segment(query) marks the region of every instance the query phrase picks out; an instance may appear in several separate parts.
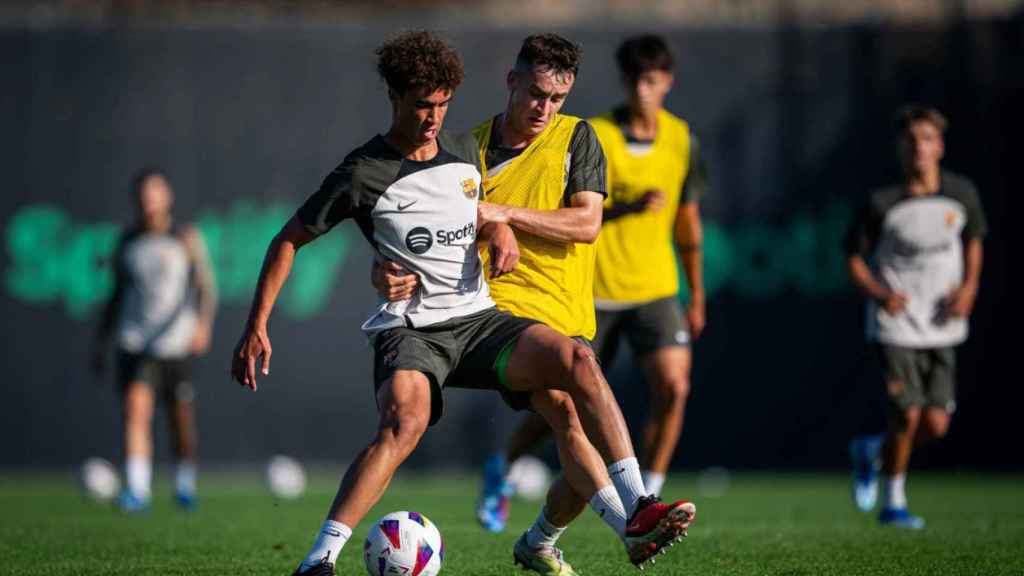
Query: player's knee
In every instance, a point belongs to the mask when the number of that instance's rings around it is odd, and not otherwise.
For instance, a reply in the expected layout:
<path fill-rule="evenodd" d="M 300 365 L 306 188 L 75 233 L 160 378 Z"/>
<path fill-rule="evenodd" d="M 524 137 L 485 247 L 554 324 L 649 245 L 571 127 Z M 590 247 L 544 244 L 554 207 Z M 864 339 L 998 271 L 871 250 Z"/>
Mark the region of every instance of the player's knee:
<path fill-rule="evenodd" d="M 925 423 L 925 430 L 928 436 L 934 439 L 939 439 L 943 438 L 948 434 L 949 426 L 949 416 L 943 412 L 933 411 L 929 411 Z"/>
<path fill-rule="evenodd" d="M 599 393 L 604 383 L 602 379 L 594 377 L 600 371 L 593 351 L 590 347 L 572 340 L 571 346 L 567 351 L 568 368 L 572 378 L 574 388 L 588 396 Z"/>
<path fill-rule="evenodd" d="M 429 423 L 429 405 L 425 410 L 420 406 L 412 406 L 399 412 L 396 419 L 397 423 L 395 435 L 400 449 L 407 453 L 411 452 L 416 446 L 426 431 Z"/>
<path fill-rule="evenodd" d="M 904 430 L 912 430 L 916 429 L 920 421 L 921 413 L 920 407 L 914 406 L 913 406 L 902 409 L 898 414 L 897 423 L 900 428 Z"/>
<path fill-rule="evenodd" d="M 685 403 L 688 397 L 690 388 L 688 378 L 680 375 L 661 379 L 659 383 L 659 395 L 665 406 L 675 408 L 682 407 Z"/>

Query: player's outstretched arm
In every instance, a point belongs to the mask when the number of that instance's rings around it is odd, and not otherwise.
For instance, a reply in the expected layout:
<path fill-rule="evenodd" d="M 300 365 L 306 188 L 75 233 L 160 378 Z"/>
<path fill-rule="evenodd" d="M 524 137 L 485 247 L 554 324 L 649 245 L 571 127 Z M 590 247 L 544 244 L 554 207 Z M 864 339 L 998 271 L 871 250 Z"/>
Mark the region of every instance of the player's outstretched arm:
<path fill-rule="evenodd" d="M 481 202 L 479 206 L 479 214 L 482 223 L 490 222 L 505 223 L 516 229 L 555 241 L 566 242 L 593 243 L 597 238 L 601 228 L 604 196 L 600 192 L 582 191 L 570 196 L 570 206 L 553 210 L 540 210 L 515 206 L 510 206 Z"/>
<path fill-rule="evenodd" d="M 298 249 L 316 237 L 296 217 L 292 217 L 270 243 L 264 260 L 248 320 L 232 357 L 232 376 L 240 384 L 256 391 L 256 364 L 260 361 L 260 370 L 263 375 L 268 375 L 272 351 L 267 331 L 267 325 L 274 303 L 290 272 Z"/>
<path fill-rule="evenodd" d="M 693 338 L 699 337 L 706 323 L 705 306 L 705 295 L 703 277 L 703 253 L 702 248 L 703 236 L 702 223 L 700 218 L 698 201 L 690 201 L 679 204 L 675 224 L 675 237 L 684 271 L 690 298 L 687 310 L 687 314 Z"/>

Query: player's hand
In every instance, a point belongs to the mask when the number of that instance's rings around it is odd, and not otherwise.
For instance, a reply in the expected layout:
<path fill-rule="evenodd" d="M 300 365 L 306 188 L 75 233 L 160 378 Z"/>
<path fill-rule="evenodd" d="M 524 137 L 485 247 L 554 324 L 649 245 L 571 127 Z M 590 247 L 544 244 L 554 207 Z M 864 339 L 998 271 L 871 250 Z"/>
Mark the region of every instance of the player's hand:
<path fill-rule="evenodd" d="M 411 299 L 419 285 L 419 280 L 417 276 L 408 271 L 398 263 L 391 261 L 379 262 L 375 260 L 371 272 L 371 281 L 380 296 L 390 302 L 405 300 Z"/>
<path fill-rule="evenodd" d="M 235 349 L 232 359 L 232 376 L 240 385 L 249 387 L 253 391 L 257 390 L 256 378 L 257 364 L 260 363 L 260 370 L 263 375 L 269 375 L 269 369 L 272 350 L 265 326 L 258 328 L 247 325 Z"/>
<path fill-rule="evenodd" d="M 206 322 L 200 321 L 196 324 L 190 344 L 190 352 L 194 355 L 201 355 L 209 350 L 211 339 L 211 326 Z"/>
<path fill-rule="evenodd" d="M 655 189 L 651 189 L 646 191 L 640 199 L 635 202 L 636 212 L 656 212 L 662 209 L 665 204 L 665 194 L 661 190 Z"/>
<path fill-rule="evenodd" d="M 907 297 L 904 292 L 897 290 L 889 290 L 880 300 L 880 302 L 886 312 L 891 316 L 895 316 L 901 313 L 905 310 L 907 303 Z"/>
<path fill-rule="evenodd" d="M 507 224 L 510 220 L 509 206 L 507 206 L 485 202 L 479 202 L 477 210 L 478 214 L 478 220 L 480 228 L 487 223 L 503 223 Z"/>
<path fill-rule="evenodd" d="M 706 312 L 704 295 L 692 295 L 686 311 L 691 338 L 694 340 L 698 339 L 706 326 Z"/>
<path fill-rule="evenodd" d="M 513 271 L 518 263 L 520 256 L 519 246 L 512 228 L 506 225 L 496 225 L 488 245 L 490 260 L 490 278 L 496 278 Z"/>
<path fill-rule="evenodd" d="M 969 284 L 964 284 L 959 287 L 946 296 L 944 302 L 947 315 L 953 318 L 967 318 L 972 312 L 976 297 L 977 291 L 976 286 Z"/>

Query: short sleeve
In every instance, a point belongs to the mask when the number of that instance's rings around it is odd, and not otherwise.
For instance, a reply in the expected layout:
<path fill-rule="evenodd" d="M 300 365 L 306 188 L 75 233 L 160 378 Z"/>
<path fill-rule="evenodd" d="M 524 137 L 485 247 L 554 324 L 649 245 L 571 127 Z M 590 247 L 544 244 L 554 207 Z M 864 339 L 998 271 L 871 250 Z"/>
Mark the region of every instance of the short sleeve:
<path fill-rule="evenodd" d="M 568 206 L 570 197 L 577 192 L 588 191 L 599 193 L 603 196 L 607 196 L 607 165 L 604 153 L 593 127 L 585 121 L 580 121 L 576 126 L 571 140 L 569 150 L 571 155 L 567 186 L 565 192 L 564 203 Z"/>
<path fill-rule="evenodd" d="M 355 179 L 355 162 L 347 159 L 325 178 L 318 190 L 305 201 L 296 214 L 300 222 L 312 233 L 318 235 L 324 234 L 343 220 L 354 216 L 358 206 L 358 197 Z"/>
<path fill-rule="evenodd" d="M 698 140 L 695 136 L 691 136 L 688 164 L 687 176 L 684 182 L 681 190 L 680 203 L 697 202 L 704 196 L 706 190 L 707 176 L 706 166 Z"/>
<path fill-rule="evenodd" d="M 974 186 L 970 185 L 967 189 L 963 199 L 965 205 L 966 215 L 966 221 L 965 226 L 962 232 L 962 237 L 965 242 L 974 239 L 984 239 L 988 232 L 988 226 L 986 217 L 981 204 L 979 194 Z"/>

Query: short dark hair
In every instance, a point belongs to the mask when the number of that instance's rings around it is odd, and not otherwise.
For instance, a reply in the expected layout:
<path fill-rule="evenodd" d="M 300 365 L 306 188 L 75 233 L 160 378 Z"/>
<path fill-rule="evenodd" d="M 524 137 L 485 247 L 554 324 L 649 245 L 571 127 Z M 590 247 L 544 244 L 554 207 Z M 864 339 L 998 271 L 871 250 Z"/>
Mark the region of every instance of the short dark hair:
<path fill-rule="evenodd" d="M 910 104 L 901 108 L 895 115 L 893 125 L 895 136 L 898 138 L 907 132 L 914 123 L 921 121 L 925 121 L 931 123 L 938 129 L 940 133 L 944 133 L 948 127 L 948 119 L 940 112 L 936 108 L 920 104 Z"/>
<path fill-rule="evenodd" d="M 400 95 L 404 94 L 410 89 L 425 89 L 432 91 L 443 89 L 454 90 L 461 84 L 464 74 L 462 61 L 455 49 L 431 32 L 420 30 L 405 32 L 389 40 L 376 49 L 375 53 L 378 57 L 377 70 L 390 89 Z"/>
<path fill-rule="evenodd" d="M 653 34 L 645 34 L 627 38 L 620 45 L 616 51 L 615 56 L 621 73 L 632 79 L 638 78 L 641 74 L 653 70 L 671 71 L 674 64 L 674 57 L 665 39 L 661 36 Z"/>
<path fill-rule="evenodd" d="M 136 195 L 140 193 L 144 184 L 151 178 L 158 177 L 169 183 L 169 181 L 164 171 L 156 167 L 149 166 L 139 170 L 132 176 L 132 194 Z"/>
<path fill-rule="evenodd" d="M 544 69 L 549 69 L 557 73 L 570 73 L 577 76 L 582 55 L 582 50 L 579 45 L 557 34 L 549 33 L 532 35 L 525 38 L 516 59 L 516 68 L 531 68 L 538 67 Z"/>

